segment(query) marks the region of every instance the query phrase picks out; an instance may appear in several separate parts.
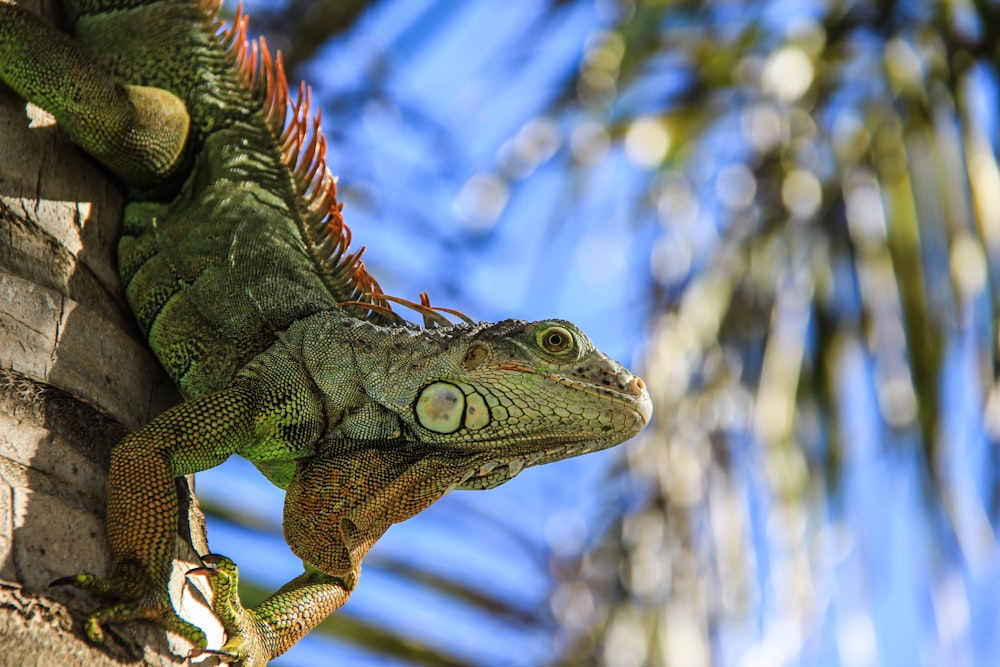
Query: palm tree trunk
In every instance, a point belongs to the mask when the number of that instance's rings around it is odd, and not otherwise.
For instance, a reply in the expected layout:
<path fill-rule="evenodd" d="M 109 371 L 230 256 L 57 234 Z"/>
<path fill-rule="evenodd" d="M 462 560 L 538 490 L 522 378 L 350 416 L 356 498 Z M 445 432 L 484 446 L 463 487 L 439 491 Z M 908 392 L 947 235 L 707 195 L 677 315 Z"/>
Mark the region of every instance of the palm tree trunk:
<path fill-rule="evenodd" d="M 90 159 L 68 143 L 46 114 L 20 100 L 0 83 L 0 655 L 2 664 L 117 665 L 142 659 L 154 665 L 181 665 L 160 630 L 140 623 L 109 630 L 105 649 L 92 648 L 82 637 L 82 621 L 101 602 L 93 596 L 68 588 L 48 589 L 51 579 L 83 571 L 106 573 L 109 562 L 104 526 L 107 473 L 111 448 L 125 434 L 178 400 L 176 391 L 142 341 L 126 307 L 116 269 L 115 249 L 122 208 L 121 190 Z M 191 503 L 180 530 L 189 560 L 192 540 L 205 553 L 203 521 L 195 503 Z"/>

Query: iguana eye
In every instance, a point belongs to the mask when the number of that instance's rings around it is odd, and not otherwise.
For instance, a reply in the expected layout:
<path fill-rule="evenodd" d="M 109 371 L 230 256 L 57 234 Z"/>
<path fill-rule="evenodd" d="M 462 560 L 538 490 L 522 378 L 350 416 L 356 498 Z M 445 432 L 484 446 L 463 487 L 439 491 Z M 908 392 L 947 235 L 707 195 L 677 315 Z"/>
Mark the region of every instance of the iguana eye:
<path fill-rule="evenodd" d="M 571 352 L 575 346 L 575 342 L 573 336 L 566 328 L 559 326 L 552 326 L 543 330 L 537 334 L 536 339 L 541 348 L 547 352 L 552 354 L 561 355 Z"/>

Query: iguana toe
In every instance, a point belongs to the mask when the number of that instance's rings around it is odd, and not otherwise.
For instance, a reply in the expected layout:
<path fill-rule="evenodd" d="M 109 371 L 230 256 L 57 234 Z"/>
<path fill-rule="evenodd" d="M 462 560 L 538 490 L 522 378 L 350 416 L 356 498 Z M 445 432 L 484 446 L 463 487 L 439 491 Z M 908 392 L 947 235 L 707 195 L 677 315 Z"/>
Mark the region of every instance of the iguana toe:
<path fill-rule="evenodd" d="M 273 653 L 268 647 L 267 627 L 252 609 L 245 608 L 240 600 L 238 593 L 238 568 L 232 560 L 219 554 L 209 554 L 201 558 L 205 566 L 189 571 L 188 575 L 201 575 L 207 577 L 213 592 L 213 609 L 221 621 L 227 636 L 227 641 L 219 650 L 201 651 L 229 658 L 235 667 L 257 667 L 265 665 L 273 657 Z"/>
<path fill-rule="evenodd" d="M 140 620 L 150 620 L 157 623 L 166 630 L 182 637 L 201 650 L 207 646 L 207 637 L 201 629 L 177 615 L 169 604 L 163 605 L 146 599 L 123 602 L 100 608 L 86 620 L 85 634 L 92 643 L 99 644 L 103 642 L 104 634 L 102 626 Z"/>
<path fill-rule="evenodd" d="M 104 596 L 118 598 L 119 602 L 102 607 L 88 617 L 83 631 L 91 643 L 102 645 L 105 635 L 103 626 L 137 620 L 149 620 L 160 624 L 163 628 L 184 638 L 199 648 L 207 646 L 207 637 L 201 629 L 177 615 L 164 588 L 156 585 L 146 577 L 136 576 L 137 572 L 128 572 L 124 575 L 104 578 L 88 573 L 83 573 L 60 578 L 50 583 L 50 587 L 68 585 Z"/>

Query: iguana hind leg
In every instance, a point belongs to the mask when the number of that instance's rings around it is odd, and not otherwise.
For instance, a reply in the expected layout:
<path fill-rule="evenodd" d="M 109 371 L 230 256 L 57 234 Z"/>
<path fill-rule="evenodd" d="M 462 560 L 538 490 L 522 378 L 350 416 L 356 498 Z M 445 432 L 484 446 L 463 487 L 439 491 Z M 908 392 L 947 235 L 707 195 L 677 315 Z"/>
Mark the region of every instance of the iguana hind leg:
<path fill-rule="evenodd" d="M 188 136 L 190 121 L 185 104 L 170 92 L 156 88 L 116 84 L 108 71 L 78 42 L 19 7 L 0 3 L 0 79 L 23 97 L 52 113 L 74 142 L 101 162 L 132 188 L 148 188 L 160 184 L 180 160 Z"/>
<path fill-rule="evenodd" d="M 168 587 L 173 561 L 178 509 L 175 481 L 177 477 L 219 465 L 244 443 L 254 441 L 258 413 L 253 392 L 233 387 L 176 406 L 156 418 L 146 426 L 130 434 L 113 449 L 108 488 L 108 538 L 113 558 L 110 576 L 105 578 L 86 573 L 57 580 L 54 584 L 69 584 L 118 600 L 94 613 L 87 621 L 86 634 L 91 641 L 99 643 L 103 637 L 102 625 L 137 620 L 151 620 L 184 637 L 200 648 L 205 648 L 205 633 L 178 616 L 169 600 Z"/>

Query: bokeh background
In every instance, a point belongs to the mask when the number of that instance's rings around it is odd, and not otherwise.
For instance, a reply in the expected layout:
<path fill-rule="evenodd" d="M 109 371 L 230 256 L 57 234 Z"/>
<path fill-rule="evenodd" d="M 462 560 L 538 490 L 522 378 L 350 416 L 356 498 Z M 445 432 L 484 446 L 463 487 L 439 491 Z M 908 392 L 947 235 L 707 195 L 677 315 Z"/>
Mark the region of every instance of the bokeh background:
<path fill-rule="evenodd" d="M 410 298 L 427 289 L 433 300 L 481 319 L 563 317 L 579 323 L 603 350 L 644 375 L 656 403 L 656 423 L 625 446 L 525 472 L 493 492 L 455 492 L 415 519 L 392 528 L 367 559 L 358 590 L 346 607 L 275 664 L 286 665 L 572 666 L 993 665 L 1000 661 L 1000 486 L 997 479 L 1000 396 L 997 385 L 1000 210 L 997 127 L 1000 3 L 995 0 L 461 0 L 245 0 L 253 31 L 284 52 L 291 80 L 308 79 L 319 104 L 355 243 L 367 245 L 367 265 L 389 293 Z M 245 598 L 258 599 L 300 571 L 280 536 L 281 494 L 245 463 L 233 461 L 198 478 L 214 549 L 242 563 Z"/>

